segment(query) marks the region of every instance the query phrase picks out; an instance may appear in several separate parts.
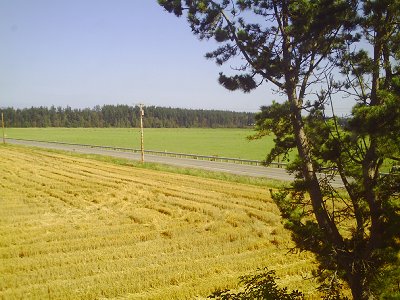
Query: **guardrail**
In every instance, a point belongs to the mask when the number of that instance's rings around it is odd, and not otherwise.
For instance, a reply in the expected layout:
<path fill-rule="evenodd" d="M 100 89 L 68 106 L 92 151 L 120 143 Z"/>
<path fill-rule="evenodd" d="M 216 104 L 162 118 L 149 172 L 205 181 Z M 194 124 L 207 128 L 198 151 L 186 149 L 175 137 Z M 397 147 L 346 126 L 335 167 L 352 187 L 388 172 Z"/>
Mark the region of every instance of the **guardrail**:
<path fill-rule="evenodd" d="M 231 163 L 242 164 L 254 165 L 259 166 L 263 165 L 263 162 L 258 160 L 251 160 L 236 158 L 232 158 L 216 156 L 211 156 L 192 154 L 180 153 L 163 151 L 151 150 L 144 150 L 145 154 L 171 157 L 182 158 L 187 158 L 192 159 L 214 161 Z M 34 140 L 30 139 L 8 138 L 10 140 L 24 141 L 44 143 L 48 143 L 64 145 L 103 149 L 119 151 L 124 151 L 136 153 L 140 153 L 142 151 L 140 149 L 128 148 L 113 146 L 105 146 L 85 144 L 70 143 L 64 142 L 52 141 Z M 286 167 L 287 163 L 276 162 L 272 162 L 271 165 L 280 168 Z"/>

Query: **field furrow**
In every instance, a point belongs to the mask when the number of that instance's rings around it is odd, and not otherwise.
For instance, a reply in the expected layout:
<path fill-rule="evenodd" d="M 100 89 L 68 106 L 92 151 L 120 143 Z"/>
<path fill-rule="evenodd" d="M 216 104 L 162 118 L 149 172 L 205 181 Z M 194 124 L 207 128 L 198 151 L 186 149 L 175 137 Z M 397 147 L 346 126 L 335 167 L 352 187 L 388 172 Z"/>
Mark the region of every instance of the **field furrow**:
<path fill-rule="evenodd" d="M 268 189 L 255 186 L 123 166 L 34 149 L 1 145 L 0 153 L 0 299 L 42 299 L 46 298 L 69 299 L 92 299 L 117 297 L 135 299 L 189 299 L 205 297 L 217 288 L 234 288 L 238 281 L 238 277 L 265 266 L 275 269 L 282 279 L 280 283 L 293 288 L 303 287 L 304 291 L 310 295 L 315 292 L 315 283 L 311 280 L 302 282 L 304 276 L 309 276 L 315 268 L 313 257 L 308 253 L 288 254 L 288 248 L 293 246 L 289 234 L 281 225 L 278 208 L 270 201 Z"/>

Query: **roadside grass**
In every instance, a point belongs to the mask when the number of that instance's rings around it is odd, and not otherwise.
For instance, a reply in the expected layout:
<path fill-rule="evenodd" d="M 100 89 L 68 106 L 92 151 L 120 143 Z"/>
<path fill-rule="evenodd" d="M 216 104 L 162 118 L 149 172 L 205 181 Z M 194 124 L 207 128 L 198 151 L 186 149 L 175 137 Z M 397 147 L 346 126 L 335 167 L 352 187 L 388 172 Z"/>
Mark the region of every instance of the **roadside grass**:
<path fill-rule="evenodd" d="M 96 157 L 66 154 L 60 152 L 9 145 L 0 145 L 0 297 L 7 299 L 29 298 L 34 299 L 52 298 L 63 299 L 125 298 L 132 299 L 186 299 L 203 298 L 216 289 L 236 288 L 239 277 L 266 266 L 277 271 L 278 283 L 291 289 L 302 289 L 310 299 L 320 299 L 312 273 L 317 268 L 313 255 L 307 252 L 293 253 L 289 251 L 294 245 L 287 230 L 283 228 L 277 207 L 271 200 L 264 183 L 257 185 L 184 175 L 132 165 L 125 161 L 101 159 Z"/>
<path fill-rule="evenodd" d="M 274 144 L 273 137 L 266 137 L 260 140 L 249 141 L 246 137 L 253 134 L 255 130 L 247 129 L 215 129 L 193 128 L 144 128 L 144 139 L 145 149 L 151 150 L 203 155 L 238 158 L 254 160 L 264 160 L 267 154 Z M 48 141 L 53 141 L 121 147 L 140 149 L 140 132 L 138 128 L 7 128 L 6 133 L 8 138 L 21 138 Z"/>
<path fill-rule="evenodd" d="M 71 156 L 85 158 L 119 165 L 132 167 L 141 169 L 145 169 L 192 176 L 225 181 L 235 183 L 241 183 L 276 189 L 281 188 L 289 184 L 289 182 L 259 177 L 244 176 L 223 172 L 219 172 L 199 169 L 174 166 L 166 164 L 147 162 L 141 163 L 140 161 L 95 154 L 88 154 L 52 149 L 46 149 L 45 151 L 54 153 L 67 154 Z M 28 146 L 24 146 L 12 145 L 16 147 L 26 147 Z M 29 148 L 36 148 L 34 147 L 27 147 Z"/>

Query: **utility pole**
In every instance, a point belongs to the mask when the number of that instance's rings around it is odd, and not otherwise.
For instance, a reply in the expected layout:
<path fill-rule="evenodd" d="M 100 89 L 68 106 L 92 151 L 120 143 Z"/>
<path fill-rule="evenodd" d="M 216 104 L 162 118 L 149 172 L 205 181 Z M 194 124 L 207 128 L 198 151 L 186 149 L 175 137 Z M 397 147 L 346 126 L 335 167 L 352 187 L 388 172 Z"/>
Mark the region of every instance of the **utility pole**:
<path fill-rule="evenodd" d="M 5 130 L 4 126 L 5 128 L 4 123 L 4 115 L 2 111 L 1 115 L 2 123 L 3 138 L 3 144 L 5 144 Z"/>
<path fill-rule="evenodd" d="M 139 104 L 140 112 L 140 118 L 141 136 L 141 162 L 144 163 L 144 142 L 143 125 L 143 117 L 144 115 L 143 104 Z"/>

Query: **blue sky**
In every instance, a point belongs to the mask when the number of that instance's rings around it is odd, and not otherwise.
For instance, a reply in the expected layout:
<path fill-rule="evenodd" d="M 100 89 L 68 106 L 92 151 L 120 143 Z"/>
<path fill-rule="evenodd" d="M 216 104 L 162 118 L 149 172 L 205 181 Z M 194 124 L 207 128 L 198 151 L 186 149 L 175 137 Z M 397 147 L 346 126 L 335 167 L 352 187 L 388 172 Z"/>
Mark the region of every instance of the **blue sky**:
<path fill-rule="evenodd" d="M 0 0 L 0 107 L 67 106 L 82 108 L 106 104 L 124 104 L 133 105 L 141 102 L 147 105 L 179 107 L 184 108 L 218 109 L 257 112 L 260 106 L 269 104 L 280 96 L 273 93 L 271 85 L 264 85 L 249 94 L 228 91 L 218 84 L 217 78 L 221 68 L 211 61 L 205 59 L 204 54 L 216 47 L 212 41 L 199 41 L 192 33 L 184 18 L 178 18 L 166 12 L 158 5 L 156 0 Z"/>
<path fill-rule="evenodd" d="M 155 0 L 67 0 L 0 0 L 0 107 L 11 106 L 17 107 L 50 106 L 92 107 L 98 104 L 134 104 L 142 102 L 148 105 L 209 109 L 220 109 L 242 111 L 257 111 L 261 105 L 269 103 L 273 96 L 266 86 L 250 94 L 244 94 L 240 92 L 229 92 L 219 85 L 217 81 L 218 74 L 221 70 L 215 63 L 204 58 L 204 54 L 215 46 L 212 42 L 200 42 L 191 32 L 184 18 L 179 19 L 163 10 Z"/>

